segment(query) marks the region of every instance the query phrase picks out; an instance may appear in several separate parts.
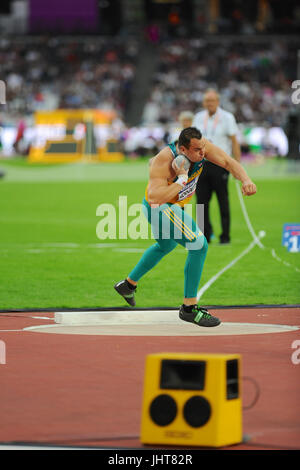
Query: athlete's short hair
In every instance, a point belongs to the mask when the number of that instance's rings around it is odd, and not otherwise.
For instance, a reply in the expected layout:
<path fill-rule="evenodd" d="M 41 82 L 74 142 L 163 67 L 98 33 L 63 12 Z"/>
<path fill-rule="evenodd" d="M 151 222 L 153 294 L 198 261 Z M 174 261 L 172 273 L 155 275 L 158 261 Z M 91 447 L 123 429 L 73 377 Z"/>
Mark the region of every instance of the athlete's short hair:
<path fill-rule="evenodd" d="M 189 148 L 191 139 L 193 138 L 201 140 L 200 139 L 202 138 L 202 134 L 198 128 L 194 127 L 187 127 L 181 131 L 178 141 L 178 147 L 183 146 L 187 148 Z"/>

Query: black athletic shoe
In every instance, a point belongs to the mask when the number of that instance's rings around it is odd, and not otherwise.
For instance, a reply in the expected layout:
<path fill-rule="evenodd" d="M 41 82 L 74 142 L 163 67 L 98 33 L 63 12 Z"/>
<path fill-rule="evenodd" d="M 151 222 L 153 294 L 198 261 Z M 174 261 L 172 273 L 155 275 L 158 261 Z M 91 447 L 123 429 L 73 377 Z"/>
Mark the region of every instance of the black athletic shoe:
<path fill-rule="evenodd" d="M 127 303 L 131 305 L 131 306 L 135 306 L 136 304 L 134 295 L 136 291 L 136 287 L 135 286 L 132 290 L 129 286 L 128 288 L 128 282 L 125 280 L 123 280 L 114 285 L 115 290 L 127 301 Z"/>
<path fill-rule="evenodd" d="M 193 306 L 191 311 L 186 310 L 184 305 L 181 305 L 179 312 L 179 319 L 189 322 L 194 323 L 199 326 L 206 327 L 212 327 L 217 326 L 222 322 L 218 318 L 211 315 L 205 308 L 197 306 L 198 305 Z"/>

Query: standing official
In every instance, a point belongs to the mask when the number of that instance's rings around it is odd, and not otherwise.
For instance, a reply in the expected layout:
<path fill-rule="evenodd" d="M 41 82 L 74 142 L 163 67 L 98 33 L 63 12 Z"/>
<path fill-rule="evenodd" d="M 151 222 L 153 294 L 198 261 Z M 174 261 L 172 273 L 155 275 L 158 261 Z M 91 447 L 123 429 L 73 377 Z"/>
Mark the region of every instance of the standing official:
<path fill-rule="evenodd" d="M 237 138 L 238 128 L 233 114 L 222 109 L 219 105 L 219 95 L 214 89 L 210 89 L 205 92 L 203 99 L 203 104 L 204 110 L 196 114 L 193 121 L 193 126 L 198 128 L 204 137 L 240 162 L 240 146 Z M 228 192 L 228 182 L 229 172 L 225 169 L 206 160 L 201 177 L 199 179 L 196 190 L 197 204 L 204 204 L 204 227 L 200 220 L 198 222 L 200 228 L 204 228 L 204 234 L 209 243 L 213 232 L 209 216 L 209 205 L 213 192 L 215 192 L 218 200 L 220 210 L 222 231 L 220 238 L 220 244 L 226 244 L 230 242 L 230 212 Z"/>

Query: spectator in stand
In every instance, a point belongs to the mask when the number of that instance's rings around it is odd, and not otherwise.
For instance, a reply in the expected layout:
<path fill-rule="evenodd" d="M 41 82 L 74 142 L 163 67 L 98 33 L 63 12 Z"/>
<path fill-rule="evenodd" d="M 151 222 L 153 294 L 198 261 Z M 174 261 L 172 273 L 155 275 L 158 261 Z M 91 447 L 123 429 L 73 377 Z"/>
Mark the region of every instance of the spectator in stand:
<path fill-rule="evenodd" d="M 176 122 L 178 109 L 189 109 L 195 113 L 202 103 L 203 94 L 207 88 L 217 88 L 227 109 L 234 114 L 238 122 L 258 125 L 283 126 L 291 106 L 290 95 L 290 83 L 294 80 L 297 63 L 297 42 L 287 37 L 284 41 L 279 39 L 272 42 L 262 39 L 251 42 L 233 42 L 229 39 L 223 42 L 217 48 L 213 40 L 199 38 L 168 40 L 161 43 L 157 69 L 153 77 L 153 86 L 150 98 L 152 107 L 156 107 L 155 121 L 168 118 L 168 122 Z"/>
<path fill-rule="evenodd" d="M 60 108 L 112 108 L 122 117 L 125 111 L 135 73 L 138 44 L 133 38 L 125 42 L 119 38 L 111 39 L 93 37 L 80 40 L 76 38 L 38 37 L 36 38 L 26 38 L 25 42 L 19 39 L 5 38 L 0 39 L 0 66 L 3 79 L 7 86 L 7 98 L 6 113 L 27 116 L 38 110 L 48 110 Z"/>
<path fill-rule="evenodd" d="M 169 143 L 178 139 L 180 133 L 184 128 L 191 127 L 193 122 L 194 115 L 195 114 L 190 111 L 182 111 L 178 116 L 178 122 L 171 130 L 166 133 L 165 139 L 165 143 Z"/>
<path fill-rule="evenodd" d="M 178 119 L 182 129 L 189 127 L 191 127 L 193 122 L 194 116 L 194 115 L 192 112 L 188 111 L 182 111 L 179 115 Z"/>

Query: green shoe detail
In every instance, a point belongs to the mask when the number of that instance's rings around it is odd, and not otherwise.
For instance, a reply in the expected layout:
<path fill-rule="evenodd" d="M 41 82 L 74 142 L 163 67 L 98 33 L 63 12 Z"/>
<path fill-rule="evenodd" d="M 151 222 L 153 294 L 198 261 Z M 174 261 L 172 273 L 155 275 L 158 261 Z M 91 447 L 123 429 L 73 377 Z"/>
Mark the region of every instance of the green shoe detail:
<path fill-rule="evenodd" d="M 204 314 L 203 312 L 199 311 L 198 312 L 196 316 L 195 315 L 194 321 L 197 323 L 200 321 Z"/>
<path fill-rule="evenodd" d="M 218 326 L 221 322 L 219 319 L 211 315 L 206 308 L 195 306 L 193 307 L 192 311 L 186 311 L 182 304 L 179 311 L 179 318 L 185 321 L 190 322 L 202 327 L 209 327 Z"/>

